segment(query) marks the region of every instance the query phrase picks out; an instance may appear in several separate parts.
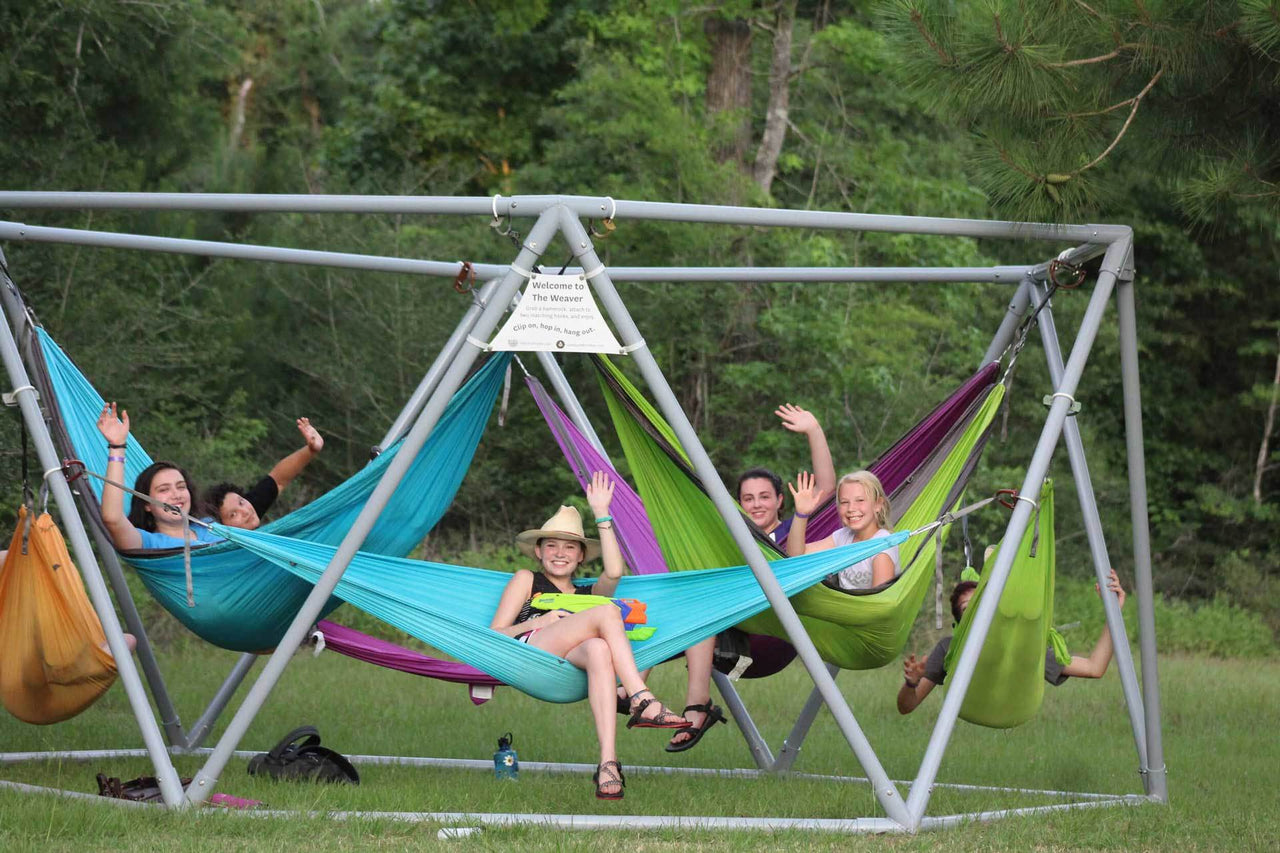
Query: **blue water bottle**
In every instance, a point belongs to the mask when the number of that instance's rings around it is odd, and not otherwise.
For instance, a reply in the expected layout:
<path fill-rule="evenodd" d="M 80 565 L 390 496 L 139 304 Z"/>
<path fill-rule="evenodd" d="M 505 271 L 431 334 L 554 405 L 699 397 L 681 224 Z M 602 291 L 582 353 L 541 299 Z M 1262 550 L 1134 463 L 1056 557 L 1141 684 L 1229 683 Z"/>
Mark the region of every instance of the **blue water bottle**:
<path fill-rule="evenodd" d="M 517 780 L 519 767 L 517 752 L 512 747 L 512 734 L 508 732 L 498 738 L 498 748 L 493 755 L 495 779 L 504 779 Z"/>

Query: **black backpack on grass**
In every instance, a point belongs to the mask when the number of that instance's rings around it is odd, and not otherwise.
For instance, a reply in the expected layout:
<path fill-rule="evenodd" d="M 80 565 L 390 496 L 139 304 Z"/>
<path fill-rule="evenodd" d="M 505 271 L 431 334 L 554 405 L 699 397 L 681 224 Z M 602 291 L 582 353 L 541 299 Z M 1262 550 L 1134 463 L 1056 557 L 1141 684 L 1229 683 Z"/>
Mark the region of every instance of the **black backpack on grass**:
<path fill-rule="evenodd" d="M 359 785 L 359 775 L 349 760 L 336 751 L 320 745 L 321 739 L 317 729 L 313 726 L 302 726 L 287 734 L 271 751 L 254 756 L 249 762 L 247 770 L 250 775 L 262 775 L 277 779 L 320 782 L 342 782 Z"/>

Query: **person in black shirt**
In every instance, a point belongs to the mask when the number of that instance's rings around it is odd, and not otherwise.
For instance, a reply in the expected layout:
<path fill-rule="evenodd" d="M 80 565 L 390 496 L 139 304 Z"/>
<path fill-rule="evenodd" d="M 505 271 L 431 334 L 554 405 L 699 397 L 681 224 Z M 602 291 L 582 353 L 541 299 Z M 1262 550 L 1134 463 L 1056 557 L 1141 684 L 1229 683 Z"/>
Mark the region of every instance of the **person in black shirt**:
<path fill-rule="evenodd" d="M 297 426 L 305 441 L 304 446 L 277 462 L 268 474 L 248 489 L 229 483 L 218 484 L 206 493 L 205 504 L 216 519 L 227 526 L 253 530 L 263 523 L 264 516 L 283 490 L 314 458 L 324 447 L 324 439 L 310 423 L 307 417 L 297 419 Z"/>

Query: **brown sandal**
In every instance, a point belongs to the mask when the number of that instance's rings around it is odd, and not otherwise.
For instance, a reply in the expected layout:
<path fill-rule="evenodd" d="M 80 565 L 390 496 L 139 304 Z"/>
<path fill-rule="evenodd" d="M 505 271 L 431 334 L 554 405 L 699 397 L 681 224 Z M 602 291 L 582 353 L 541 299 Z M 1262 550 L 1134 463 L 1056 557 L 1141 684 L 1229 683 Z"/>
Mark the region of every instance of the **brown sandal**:
<path fill-rule="evenodd" d="M 658 701 L 648 689 L 635 692 L 630 698 L 631 706 L 631 716 L 627 724 L 627 729 L 634 728 L 685 729 L 693 725 L 684 717 L 669 710 Z M 659 713 L 649 718 L 643 716 L 644 711 L 651 705 L 656 703 L 660 709 Z M 638 700 L 644 694 L 648 694 L 650 698 Z"/>
<path fill-rule="evenodd" d="M 593 775 L 592 779 L 596 786 L 595 798 L 603 800 L 620 800 L 624 797 L 625 780 L 620 763 L 615 760 L 610 760 L 600 764 Z M 604 789 L 607 787 L 612 788 L 616 785 L 616 791 Z"/>

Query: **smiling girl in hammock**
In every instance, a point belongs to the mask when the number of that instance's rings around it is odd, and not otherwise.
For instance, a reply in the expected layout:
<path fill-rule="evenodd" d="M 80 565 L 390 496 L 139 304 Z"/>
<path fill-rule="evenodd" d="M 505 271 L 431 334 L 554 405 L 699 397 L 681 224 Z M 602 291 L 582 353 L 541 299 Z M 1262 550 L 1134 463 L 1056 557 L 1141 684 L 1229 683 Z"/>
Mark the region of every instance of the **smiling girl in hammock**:
<path fill-rule="evenodd" d="M 795 512 L 787 542 L 788 556 L 797 556 L 891 535 L 889 502 L 881 483 L 875 474 L 864 470 L 847 474 L 840 479 L 836 491 L 839 516 L 843 526 L 825 539 L 806 544 L 805 539 L 808 518 L 818 507 L 824 494 L 816 488 L 814 475 L 800 471 L 796 485 L 788 485 L 793 497 Z M 888 582 L 902 572 L 897 545 L 845 568 L 835 575 L 838 587 L 845 590 L 868 589 Z"/>
<path fill-rule="evenodd" d="M 536 593 L 588 593 L 611 597 L 623 572 L 623 560 L 609 512 L 615 484 L 602 472 L 594 472 L 586 497 L 595 515 L 600 541 L 585 538 L 579 510 L 565 505 L 540 528 L 523 531 L 517 538 L 518 547 L 539 562 L 539 571 L 518 570 L 504 589 L 490 627 L 511 637 L 565 659 L 588 674 L 588 696 L 600 747 L 600 760 L 594 779 L 598 799 L 617 800 L 623 798 L 625 781 L 616 753 L 616 686 L 619 680 L 630 698 L 631 716 L 626 727 L 674 729 L 689 728 L 689 721 L 671 711 L 655 698 L 638 672 L 619 608 L 600 606 L 578 612 L 550 611 L 541 614 L 531 606 Z M 574 587 L 572 577 L 583 561 L 603 555 L 604 572 L 590 588 Z"/>

